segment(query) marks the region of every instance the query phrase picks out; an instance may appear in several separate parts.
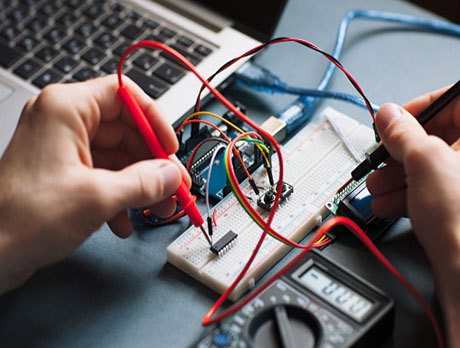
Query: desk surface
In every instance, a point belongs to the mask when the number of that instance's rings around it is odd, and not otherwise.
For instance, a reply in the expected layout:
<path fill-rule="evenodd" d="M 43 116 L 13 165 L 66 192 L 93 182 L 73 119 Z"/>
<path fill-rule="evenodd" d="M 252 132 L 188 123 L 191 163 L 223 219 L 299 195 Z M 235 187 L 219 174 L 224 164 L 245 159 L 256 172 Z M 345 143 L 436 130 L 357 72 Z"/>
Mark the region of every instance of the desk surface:
<path fill-rule="evenodd" d="M 0 298 L 0 340 L 2 346 L 21 347 L 185 347 L 197 338 L 202 331 L 200 323 L 203 316 L 219 296 L 167 263 L 165 249 L 186 227 L 184 222 L 161 228 L 139 231 L 127 240 L 120 240 L 113 236 L 106 226 L 96 233 L 67 260 L 38 272 L 20 289 Z M 359 82 L 372 102 L 379 104 L 389 101 L 401 103 L 420 94 L 456 81 L 459 77 L 451 72 L 459 69 L 460 42 L 454 38 L 405 30 L 396 25 L 359 20 L 352 24 L 348 37 L 342 62 Z M 345 237 L 323 251 L 390 294 L 396 301 L 396 324 L 392 336 L 383 343 L 383 347 L 405 347 L 434 346 L 434 337 L 428 320 L 419 306 L 394 278 L 374 260 L 372 256 L 351 237 Z M 361 8 L 384 10 L 432 17 L 434 16 L 405 2 L 358 0 L 348 1 L 322 0 L 318 1 L 290 0 L 275 35 L 305 38 L 326 50 L 332 50 L 339 21 L 348 9 Z M 422 294 L 432 306 L 436 307 L 432 276 L 425 256 L 414 238 L 407 220 L 401 220 L 377 243 L 383 252 L 401 272 Z M 285 44 L 284 48 L 274 47 L 257 59 L 259 63 L 268 67 L 291 84 L 313 87 L 319 80 L 327 64 L 322 58 L 302 48 Z M 279 111 L 291 100 L 285 97 L 268 98 L 262 94 L 251 93 L 250 97 L 243 96 L 252 108 L 257 108 L 261 113 Z M 369 118 L 364 111 L 340 102 L 322 102 L 319 107 L 331 106 L 368 124 Z M 345 78 L 336 74 L 331 85 L 331 89 L 352 92 Z"/>

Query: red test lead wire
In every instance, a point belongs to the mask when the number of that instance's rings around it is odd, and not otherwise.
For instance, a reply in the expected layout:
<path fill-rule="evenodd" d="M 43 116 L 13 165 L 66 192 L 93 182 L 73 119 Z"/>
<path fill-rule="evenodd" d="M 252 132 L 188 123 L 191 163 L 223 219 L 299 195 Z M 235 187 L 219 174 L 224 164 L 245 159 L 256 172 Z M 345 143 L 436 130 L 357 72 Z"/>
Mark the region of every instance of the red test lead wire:
<path fill-rule="evenodd" d="M 153 156 L 160 159 L 170 159 L 161 145 L 151 125 L 140 106 L 129 90 L 125 85 L 121 85 L 117 92 L 136 124 L 141 134 L 148 146 Z M 196 197 L 192 195 L 183 178 L 176 192 L 177 198 L 180 204 L 180 208 L 184 210 L 189 217 L 194 226 L 199 227 L 204 223 L 202 216 L 195 203 Z"/>
<path fill-rule="evenodd" d="M 153 144 L 148 133 L 143 135 L 155 157 L 157 157 L 150 144 L 155 148 L 156 143 L 166 157 L 157 158 L 168 158 L 160 145 L 151 126 L 139 105 L 123 85 L 122 76 L 122 69 L 125 58 L 133 51 L 140 48 L 156 48 L 165 51 L 179 61 L 183 66 L 192 71 L 223 105 L 233 112 L 242 120 L 258 131 L 273 145 L 279 161 L 279 178 L 276 189 L 276 195 L 272 210 L 269 215 L 258 243 L 246 265 L 232 285 L 219 299 L 202 320 L 203 325 L 209 325 L 219 321 L 234 313 L 241 308 L 268 285 L 270 281 L 266 283 L 241 301 L 214 317 L 214 314 L 227 297 L 232 288 L 236 286 L 249 268 L 269 230 L 281 195 L 284 169 L 282 156 L 280 148 L 275 139 L 230 103 L 226 98 L 198 73 L 194 66 L 179 53 L 164 44 L 151 41 L 142 41 L 128 47 L 120 59 L 118 66 L 118 78 L 120 87 L 118 93 L 133 117 L 140 116 L 141 127 L 137 126 L 142 132 L 149 128 L 155 139 Z M 312 244 L 319 239 L 329 229 L 337 225 L 345 225 L 356 235 L 397 278 L 409 291 L 422 306 L 426 313 L 435 331 L 438 347 L 443 348 L 444 344 L 442 333 L 434 315 L 423 299 L 407 281 L 386 259 L 358 226 L 350 220 L 343 217 L 336 217 L 327 221 L 310 240 Z M 306 41 L 297 39 L 281 39 L 280 42 L 289 41 L 294 41 L 305 44 L 323 54 L 325 53 Z M 191 195 L 186 185 L 181 185 L 186 191 L 185 201 L 197 208 Z M 356 83 L 340 64 L 331 56 L 327 54 L 327 58 L 331 60 L 348 76 L 355 86 Z M 200 226 L 204 222 L 197 209 L 196 213 L 201 220 Z M 187 212 L 191 219 L 196 214 Z M 291 267 L 297 258 L 285 267 Z M 313 246 L 310 244 L 305 247 L 306 251 Z M 237 186 L 237 190 L 242 194 L 241 189 Z M 178 199 L 182 202 L 179 194 Z"/>

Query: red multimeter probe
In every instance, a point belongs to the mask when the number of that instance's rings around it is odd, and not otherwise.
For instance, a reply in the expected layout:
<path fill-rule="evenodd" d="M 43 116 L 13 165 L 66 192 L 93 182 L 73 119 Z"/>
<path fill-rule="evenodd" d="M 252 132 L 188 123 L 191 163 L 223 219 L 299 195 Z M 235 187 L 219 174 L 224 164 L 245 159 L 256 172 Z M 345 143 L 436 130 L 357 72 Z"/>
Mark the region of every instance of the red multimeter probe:
<path fill-rule="evenodd" d="M 170 159 L 161 145 L 150 123 L 139 104 L 129 91 L 128 87 L 123 85 L 119 87 L 117 92 L 126 107 L 131 115 L 149 148 L 154 157 L 160 159 Z M 201 227 L 204 222 L 200 212 L 195 203 L 196 197 L 192 194 L 183 178 L 175 194 L 180 204 L 180 208 L 184 210 L 195 227 Z"/>

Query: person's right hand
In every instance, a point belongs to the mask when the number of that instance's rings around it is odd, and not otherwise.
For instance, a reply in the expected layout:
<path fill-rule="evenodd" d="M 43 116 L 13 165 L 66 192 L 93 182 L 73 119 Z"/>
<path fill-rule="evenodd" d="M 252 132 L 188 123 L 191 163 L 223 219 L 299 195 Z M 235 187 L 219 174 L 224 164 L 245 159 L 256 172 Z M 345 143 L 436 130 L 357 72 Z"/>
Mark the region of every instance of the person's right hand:
<path fill-rule="evenodd" d="M 443 89 L 417 98 L 406 104 L 403 108 L 393 104 L 387 104 L 381 107 L 377 114 L 376 125 L 383 142 L 392 157 L 387 161 L 387 165 L 371 174 L 367 180 L 368 189 L 375 198 L 372 203 L 372 209 L 375 215 L 385 218 L 404 216 L 409 217 L 414 231 L 431 262 L 441 302 L 448 317 L 450 337 L 451 341 L 455 341 L 454 334 L 460 326 L 460 98 L 456 99 L 428 123 L 425 131 L 413 116 L 419 113 L 441 95 L 447 89 Z"/>

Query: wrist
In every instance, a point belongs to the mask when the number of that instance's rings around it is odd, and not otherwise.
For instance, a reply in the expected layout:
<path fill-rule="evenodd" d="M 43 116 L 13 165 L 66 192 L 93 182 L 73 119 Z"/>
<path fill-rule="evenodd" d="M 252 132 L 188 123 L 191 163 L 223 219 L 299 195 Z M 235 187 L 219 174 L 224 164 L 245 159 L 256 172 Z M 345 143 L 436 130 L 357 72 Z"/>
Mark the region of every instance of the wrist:
<path fill-rule="evenodd" d="M 433 243 L 433 247 L 430 251 L 429 256 L 433 271 L 436 285 L 436 293 L 443 309 L 445 326 L 446 331 L 449 342 L 448 347 L 459 347 L 460 339 L 460 245 L 460 227 L 453 227 L 448 233 L 444 231 L 437 231 L 438 238 L 443 239 L 441 243 L 437 243 L 438 247 L 445 247 L 435 250 L 437 244 Z"/>
<path fill-rule="evenodd" d="M 15 256 L 16 254 L 13 246 L 9 239 L 9 235 L 4 231 L 0 231 L 0 295 L 12 290 L 22 285 L 34 272 L 33 270 L 25 270 L 21 268 L 19 263 L 15 261 Z"/>
<path fill-rule="evenodd" d="M 8 217 L 8 211 L 4 205 L 0 201 L 0 211 L 4 212 L 4 214 L 0 215 L 0 295 L 1 295 L 20 286 L 32 275 L 33 271 L 31 270 L 26 270 L 19 254 L 21 254 L 20 250 L 16 244 L 18 244 L 13 237 L 15 236 L 15 230 L 10 224 Z"/>

